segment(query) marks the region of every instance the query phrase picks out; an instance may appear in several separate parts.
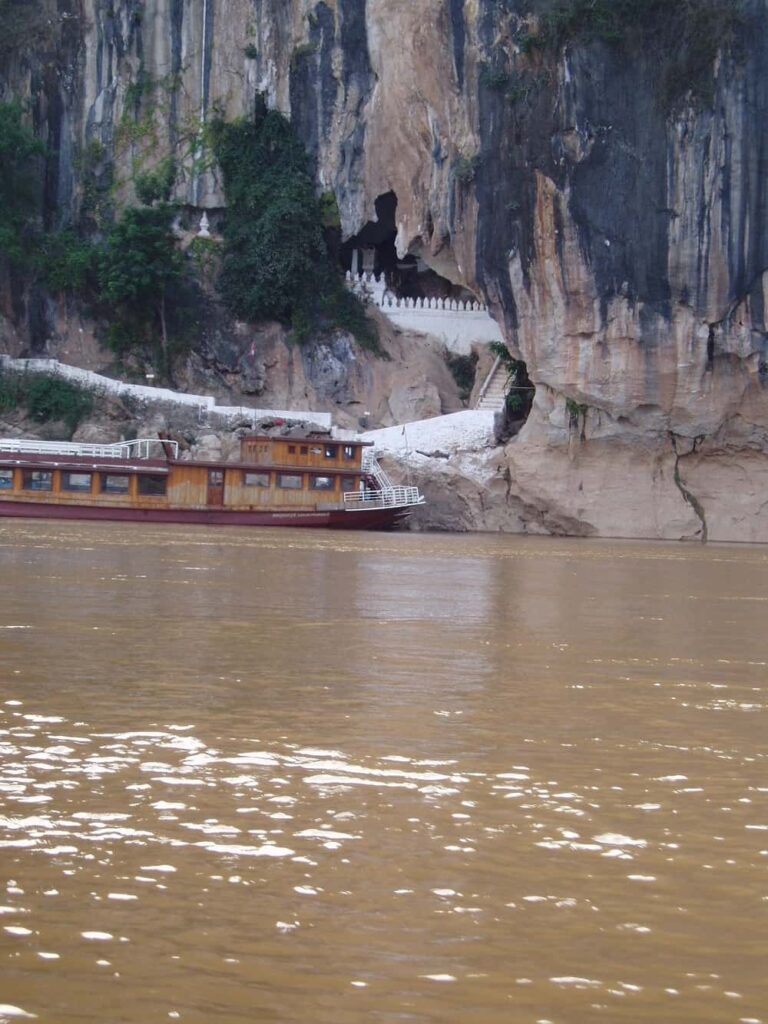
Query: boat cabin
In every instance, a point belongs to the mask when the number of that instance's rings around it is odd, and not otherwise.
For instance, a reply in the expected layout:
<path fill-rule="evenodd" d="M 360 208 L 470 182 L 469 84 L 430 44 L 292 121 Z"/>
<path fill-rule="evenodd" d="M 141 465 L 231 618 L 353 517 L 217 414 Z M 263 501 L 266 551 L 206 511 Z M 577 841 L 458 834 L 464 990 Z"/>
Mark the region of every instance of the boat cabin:
<path fill-rule="evenodd" d="M 142 439 L 110 445 L 100 445 L 8 439 L 0 440 L 0 515 L 49 515 L 53 516 L 266 525 L 344 525 L 379 525 L 407 514 L 408 507 L 423 502 L 415 487 L 394 487 L 382 472 L 366 442 L 311 435 L 301 438 L 259 435 L 242 438 L 239 462 L 179 460 L 177 442 Z M 370 514 L 388 509 L 389 517 Z"/>

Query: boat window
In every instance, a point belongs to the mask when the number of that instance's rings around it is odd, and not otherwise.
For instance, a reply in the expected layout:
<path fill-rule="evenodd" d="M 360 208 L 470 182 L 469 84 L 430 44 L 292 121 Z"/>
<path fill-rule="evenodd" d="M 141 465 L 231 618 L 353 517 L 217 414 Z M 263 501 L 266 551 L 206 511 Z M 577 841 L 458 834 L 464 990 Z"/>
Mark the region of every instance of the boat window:
<path fill-rule="evenodd" d="M 328 459 L 335 459 L 337 455 L 337 445 L 326 445 L 324 450 L 325 458 Z"/>
<path fill-rule="evenodd" d="M 268 488 L 270 484 L 270 474 L 262 472 L 244 472 L 244 486 L 249 487 L 257 487 Z"/>
<path fill-rule="evenodd" d="M 108 494 L 127 494 L 129 491 L 129 476 L 121 474 L 104 474 L 101 479 L 101 492 Z"/>
<path fill-rule="evenodd" d="M 61 477 L 61 491 L 87 493 L 91 493 L 92 473 L 62 472 Z"/>
<path fill-rule="evenodd" d="M 224 483 L 224 472 L 220 470 L 210 470 L 208 476 L 208 484 L 212 487 L 221 487 Z"/>
<path fill-rule="evenodd" d="M 355 451 L 354 447 L 346 444 L 343 448 L 343 456 L 346 461 L 353 461 L 355 458 Z"/>
<path fill-rule="evenodd" d="M 302 489 L 302 475 L 286 474 L 278 474 L 278 487 L 285 489 Z"/>
<path fill-rule="evenodd" d="M 356 477 L 342 477 L 342 491 L 352 491 L 358 489 L 358 481 Z"/>
<path fill-rule="evenodd" d="M 142 496 L 165 496 L 166 490 L 167 480 L 165 476 L 158 475 L 138 474 L 138 494 Z"/>
<path fill-rule="evenodd" d="M 13 469 L 0 469 L 0 489 L 13 489 Z"/>
<path fill-rule="evenodd" d="M 305 457 L 308 453 L 308 446 L 301 446 L 300 449 L 300 454 Z"/>
<path fill-rule="evenodd" d="M 25 490 L 46 491 L 52 491 L 52 471 L 36 471 L 26 470 L 23 474 L 23 486 Z"/>
<path fill-rule="evenodd" d="M 294 445 L 289 445 L 288 448 L 288 453 L 291 454 L 295 454 L 296 452 L 296 446 Z"/>
<path fill-rule="evenodd" d="M 310 488 L 316 490 L 334 490 L 334 481 L 333 477 L 321 476 L 312 476 L 310 479 Z"/>

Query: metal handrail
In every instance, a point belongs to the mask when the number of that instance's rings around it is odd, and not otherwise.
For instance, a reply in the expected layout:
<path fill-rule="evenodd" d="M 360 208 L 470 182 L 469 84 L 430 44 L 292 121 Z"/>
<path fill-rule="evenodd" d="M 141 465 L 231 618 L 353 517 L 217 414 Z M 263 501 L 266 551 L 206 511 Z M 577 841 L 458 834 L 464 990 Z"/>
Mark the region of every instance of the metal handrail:
<path fill-rule="evenodd" d="M 355 491 L 342 493 L 346 511 L 362 508 L 380 508 L 414 506 L 423 504 L 425 499 L 421 496 L 417 487 L 405 487 L 396 486 L 377 490 Z"/>
<path fill-rule="evenodd" d="M 372 477 L 375 481 L 381 490 L 394 488 L 394 485 L 377 460 L 374 449 L 364 449 L 362 461 L 362 471 L 367 475 Z"/>
<path fill-rule="evenodd" d="M 425 500 L 419 492 L 418 487 L 410 486 L 395 486 L 381 466 L 376 458 L 374 449 L 368 448 L 363 451 L 362 472 L 376 483 L 376 488 L 362 491 L 344 492 L 343 497 L 345 509 L 349 511 L 360 507 L 371 508 L 405 507 L 424 504 Z"/>
<path fill-rule="evenodd" d="M 99 444 L 4 438 L 0 440 L 0 450 L 24 454 L 57 454 L 75 456 L 128 459 L 151 459 L 153 446 L 161 446 L 157 457 L 165 457 L 169 446 L 174 460 L 178 457 L 178 442 L 151 438 L 139 438 L 128 441 L 108 444 Z"/>

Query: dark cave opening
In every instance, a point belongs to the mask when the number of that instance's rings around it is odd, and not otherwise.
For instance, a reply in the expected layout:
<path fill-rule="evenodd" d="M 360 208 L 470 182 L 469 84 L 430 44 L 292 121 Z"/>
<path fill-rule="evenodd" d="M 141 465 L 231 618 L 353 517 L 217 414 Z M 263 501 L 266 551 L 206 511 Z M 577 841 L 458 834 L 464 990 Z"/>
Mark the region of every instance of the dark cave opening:
<path fill-rule="evenodd" d="M 344 272 L 371 273 L 378 276 L 383 274 L 388 289 L 399 298 L 442 298 L 460 301 L 473 301 L 477 298 L 466 288 L 454 284 L 431 269 L 417 256 L 409 254 L 399 258 L 396 248 L 397 229 L 396 224 L 397 195 L 391 191 L 377 197 L 375 204 L 376 219 L 366 223 L 360 231 L 339 247 L 339 259 Z"/>
<path fill-rule="evenodd" d="M 383 276 L 387 289 L 397 298 L 418 299 L 445 299 L 463 302 L 477 302 L 477 296 L 469 290 L 453 283 L 433 270 L 418 256 L 411 253 L 399 258 L 396 247 L 397 231 L 397 195 L 393 191 L 377 196 L 375 202 L 375 219 L 367 222 L 358 233 L 333 248 L 343 270 L 354 274 L 374 274 L 377 279 Z M 506 440 L 518 432 L 527 419 L 532 406 L 535 389 L 523 361 L 514 359 L 503 343 L 492 343 L 491 349 L 501 362 L 496 374 L 504 384 L 502 394 L 492 400 L 502 403 L 493 407 L 503 414 L 501 434 Z M 460 390 L 463 401 L 467 401 L 473 389 L 477 364 L 477 350 L 470 355 L 459 356 L 446 350 L 446 360 Z M 428 215 L 428 223 L 431 229 L 431 219 Z"/>

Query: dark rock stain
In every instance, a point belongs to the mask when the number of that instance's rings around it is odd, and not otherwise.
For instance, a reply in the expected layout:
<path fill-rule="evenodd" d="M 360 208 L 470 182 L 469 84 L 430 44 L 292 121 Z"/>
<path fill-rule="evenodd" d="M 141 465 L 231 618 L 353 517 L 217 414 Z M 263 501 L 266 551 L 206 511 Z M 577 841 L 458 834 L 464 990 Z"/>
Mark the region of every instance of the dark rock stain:
<path fill-rule="evenodd" d="M 366 0 L 339 0 L 336 15 L 323 0 L 313 8 L 310 20 L 308 45 L 296 48 L 291 62 L 290 77 L 291 116 L 313 162 L 317 162 L 322 145 L 329 140 L 335 112 L 343 104 L 354 117 L 354 126 L 347 136 L 340 140 L 342 159 L 336 191 L 341 203 L 341 194 L 345 189 L 352 192 L 361 187 L 365 142 L 364 107 L 374 86 L 374 76 L 370 62 L 366 24 Z M 334 56 L 337 49 L 341 57 L 340 69 L 334 70 Z"/>
<path fill-rule="evenodd" d="M 460 90 L 464 88 L 464 75 L 466 32 L 464 16 L 464 0 L 449 0 L 454 64 L 458 86 Z"/>

